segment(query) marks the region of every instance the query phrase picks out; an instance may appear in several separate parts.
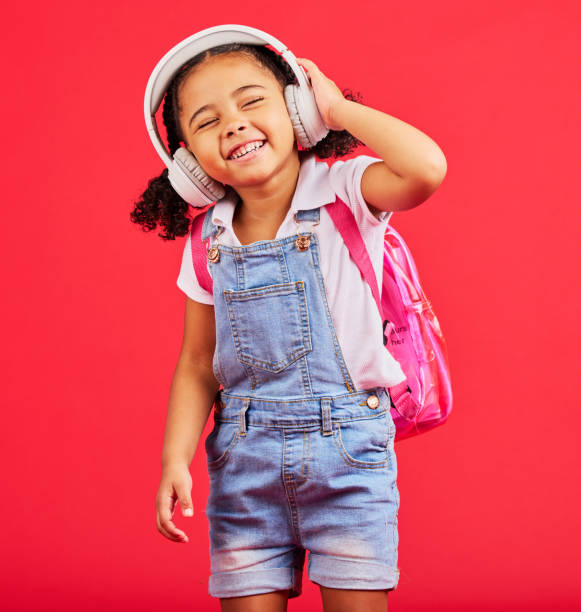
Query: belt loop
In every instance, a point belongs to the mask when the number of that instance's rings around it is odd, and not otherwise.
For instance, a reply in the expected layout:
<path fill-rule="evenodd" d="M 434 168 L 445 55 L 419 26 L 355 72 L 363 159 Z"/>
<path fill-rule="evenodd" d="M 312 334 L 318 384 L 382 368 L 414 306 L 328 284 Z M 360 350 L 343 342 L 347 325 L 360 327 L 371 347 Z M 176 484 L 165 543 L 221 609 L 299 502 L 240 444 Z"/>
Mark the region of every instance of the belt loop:
<path fill-rule="evenodd" d="M 246 422 L 246 414 L 249 407 L 250 402 L 250 398 L 245 398 L 243 401 L 242 407 L 240 411 L 240 436 L 246 436 L 247 431 Z"/>
<path fill-rule="evenodd" d="M 388 402 L 388 409 L 392 408 L 390 407 L 395 407 L 395 405 L 393 402 L 391 395 L 388 388 L 384 386 L 384 390 L 386 394 Z"/>
<path fill-rule="evenodd" d="M 391 398 L 387 387 L 377 387 L 377 394 L 380 401 L 385 397 L 387 405 L 387 410 L 392 405 Z"/>
<path fill-rule="evenodd" d="M 331 435 L 333 434 L 331 417 L 331 400 L 328 398 L 322 398 L 321 401 L 322 430 L 322 434 L 325 436 Z"/>

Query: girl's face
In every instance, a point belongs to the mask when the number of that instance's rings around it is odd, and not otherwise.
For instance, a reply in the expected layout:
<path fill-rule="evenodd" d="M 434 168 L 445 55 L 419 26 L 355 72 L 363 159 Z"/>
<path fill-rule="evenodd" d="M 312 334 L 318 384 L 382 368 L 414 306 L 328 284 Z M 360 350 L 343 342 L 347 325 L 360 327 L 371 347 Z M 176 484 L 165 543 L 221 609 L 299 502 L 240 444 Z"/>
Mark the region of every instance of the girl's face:
<path fill-rule="evenodd" d="M 179 119 L 186 144 L 206 173 L 216 180 L 234 187 L 260 185 L 276 174 L 298 154 L 293 128 L 285 103 L 282 87 L 270 71 L 246 55 L 239 52 L 211 57 L 195 67 L 182 84 L 178 92 L 180 112 Z M 238 157 L 245 150 L 235 149 L 248 141 L 260 143 L 261 147 Z"/>

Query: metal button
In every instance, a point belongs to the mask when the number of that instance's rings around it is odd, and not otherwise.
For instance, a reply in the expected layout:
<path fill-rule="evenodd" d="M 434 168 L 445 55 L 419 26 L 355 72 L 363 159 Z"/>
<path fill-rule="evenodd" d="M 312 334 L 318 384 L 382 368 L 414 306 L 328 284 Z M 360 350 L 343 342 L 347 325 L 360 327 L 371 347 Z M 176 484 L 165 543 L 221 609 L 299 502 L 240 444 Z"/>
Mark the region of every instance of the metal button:
<path fill-rule="evenodd" d="M 376 395 L 372 395 L 367 398 L 367 403 L 368 407 L 372 409 L 376 409 L 379 405 L 379 399 Z"/>
<path fill-rule="evenodd" d="M 309 248 L 311 239 L 311 235 L 297 235 L 296 241 L 296 245 L 299 251 L 305 251 Z"/>
<path fill-rule="evenodd" d="M 219 249 L 215 246 L 213 246 L 207 251 L 207 255 L 210 262 L 215 263 L 219 262 L 220 256 Z"/>

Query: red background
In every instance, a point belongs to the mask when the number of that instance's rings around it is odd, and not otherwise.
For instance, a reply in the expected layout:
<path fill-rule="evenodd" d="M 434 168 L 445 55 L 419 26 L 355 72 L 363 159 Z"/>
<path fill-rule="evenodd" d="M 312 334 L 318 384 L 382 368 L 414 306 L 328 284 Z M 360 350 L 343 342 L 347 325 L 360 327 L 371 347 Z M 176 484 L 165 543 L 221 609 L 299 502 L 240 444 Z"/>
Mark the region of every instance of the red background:
<path fill-rule="evenodd" d="M 162 610 L 166 609 L 219 610 L 219 602 L 207 594 L 209 559 L 205 506 L 208 484 L 202 446 L 193 460 L 195 518 L 175 520 L 191 537 L 188 545 L 165 540 L 155 529 L 154 500 L 160 476 L 160 456 L 169 387 L 181 343 L 185 297 L 175 286 L 185 238 L 168 243 L 130 223 L 132 204 L 162 166 L 145 132 L 142 101 L 147 78 L 160 57 L 173 45 L 202 28 L 224 23 L 239 23 L 264 29 L 286 43 L 297 56 L 311 59 L 340 86 L 361 91 L 363 102 L 412 124 L 432 137 L 447 155 L 448 173 L 442 185 L 423 206 L 391 217 L 394 226 L 408 242 L 448 343 L 454 388 L 454 410 L 447 424 L 425 435 L 398 443 L 400 510 L 400 584 L 389 598 L 391 610 L 570 610 L 580 605 L 579 417 L 579 204 L 580 12 L 576 2 L 454 1 L 399 3 L 264 2 L 105 2 L 97 3 L 13 3 L 4 11 L 2 125 L 3 140 L 2 333 L 3 412 L 0 603 L 3 610 Z M 304 576 L 304 595 L 289 602 L 289 610 L 320 610 L 318 588 Z"/>

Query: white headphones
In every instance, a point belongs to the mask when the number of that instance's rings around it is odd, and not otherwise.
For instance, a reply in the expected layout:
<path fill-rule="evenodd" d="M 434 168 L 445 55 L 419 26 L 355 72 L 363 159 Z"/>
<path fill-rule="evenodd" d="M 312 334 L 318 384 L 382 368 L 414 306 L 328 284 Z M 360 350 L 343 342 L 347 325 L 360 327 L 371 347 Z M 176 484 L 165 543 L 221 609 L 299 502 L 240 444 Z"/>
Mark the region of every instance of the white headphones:
<path fill-rule="evenodd" d="M 206 50 L 219 45 L 231 43 L 241 43 L 255 45 L 271 45 L 287 62 L 297 77 L 298 85 L 292 84 L 285 86 L 284 97 L 298 143 L 305 148 L 311 148 L 329 133 L 329 129 L 323 121 L 316 104 L 315 98 L 304 69 L 298 64 L 293 53 L 274 37 L 260 30 L 242 25 L 228 24 L 214 27 L 203 30 L 182 41 L 165 54 L 155 67 L 148 81 L 145 94 L 144 105 L 145 122 L 154 147 L 169 170 L 168 177 L 173 188 L 186 202 L 195 207 L 203 207 L 225 196 L 224 185 L 212 179 L 204 172 L 195 158 L 186 148 L 181 147 L 171 156 L 160 138 L 155 117 L 168 87 L 175 75 L 189 59 Z"/>

